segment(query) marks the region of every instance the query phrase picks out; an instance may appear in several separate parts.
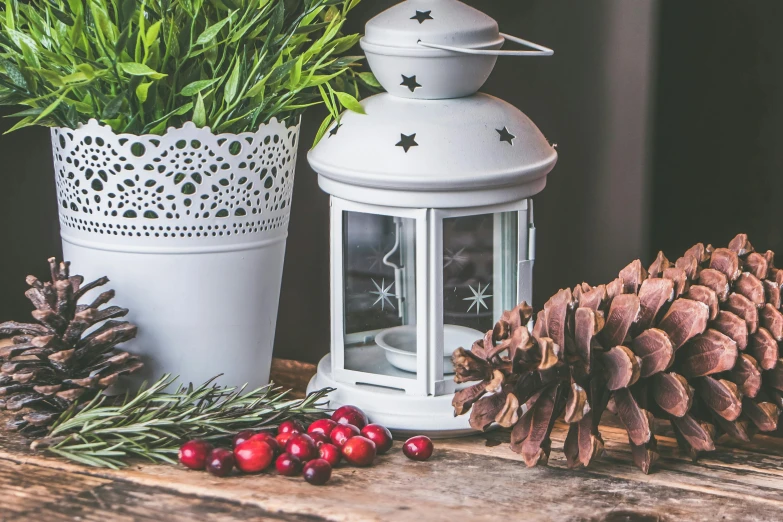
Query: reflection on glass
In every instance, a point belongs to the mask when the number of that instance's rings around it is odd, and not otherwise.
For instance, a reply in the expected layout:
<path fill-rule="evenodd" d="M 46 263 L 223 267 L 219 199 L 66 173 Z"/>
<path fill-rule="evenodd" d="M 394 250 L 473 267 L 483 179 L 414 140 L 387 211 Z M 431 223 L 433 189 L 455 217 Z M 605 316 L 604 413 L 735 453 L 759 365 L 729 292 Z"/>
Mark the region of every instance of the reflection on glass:
<path fill-rule="evenodd" d="M 503 311 L 514 306 L 516 300 L 517 278 L 517 212 L 499 213 L 443 219 L 443 242 L 444 324 L 462 326 L 481 332 L 490 330 Z"/>
<path fill-rule="evenodd" d="M 415 349 L 416 330 L 415 275 L 415 223 L 413 219 L 353 212 L 344 212 L 343 231 L 345 327 L 345 346 L 370 343 L 377 334 L 386 329 L 408 325 L 412 326 L 411 331 Z"/>

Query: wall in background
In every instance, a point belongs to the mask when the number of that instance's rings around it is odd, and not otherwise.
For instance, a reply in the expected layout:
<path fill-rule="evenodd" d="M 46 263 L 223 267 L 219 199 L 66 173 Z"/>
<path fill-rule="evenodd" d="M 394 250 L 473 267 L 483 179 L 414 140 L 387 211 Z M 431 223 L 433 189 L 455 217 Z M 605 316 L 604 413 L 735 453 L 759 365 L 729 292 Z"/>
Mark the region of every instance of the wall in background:
<path fill-rule="evenodd" d="M 552 143 L 557 143 L 560 159 L 546 190 L 535 199 L 538 242 L 535 290 L 537 306 L 559 288 L 585 281 L 606 281 L 627 261 L 648 252 L 647 151 L 655 25 L 654 0 L 597 0 L 585 3 L 565 0 L 496 0 L 492 2 L 467 1 L 500 21 L 503 31 L 555 48 L 554 58 L 502 58 L 484 91 L 509 101 L 531 117 Z M 0 320 L 26 317 L 30 308 L 23 296 L 25 275 L 31 272 L 46 274 L 45 258 L 60 252 L 48 131 L 34 128 L 0 138 Z M 314 361 L 328 351 L 329 335 L 328 229 L 328 197 L 319 190 L 315 174 L 307 167 L 305 150 L 300 150 L 277 336 L 276 356 Z M 393 4 L 394 0 L 365 0 L 353 15 L 350 30 L 361 31 L 366 20 Z M 324 114 L 316 110 L 306 116 L 301 143 L 309 146 Z M 11 126 L 8 121 L 0 121 L 0 132 Z"/>
<path fill-rule="evenodd" d="M 652 252 L 663 249 L 671 259 L 676 259 L 690 246 L 698 241 L 724 245 L 738 232 L 747 232 L 756 248 L 783 253 L 783 207 L 779 204 L 783 190 L 783 33 L 780 29 L 783 18 L 783 3 L 776 0 L 745 2 L 702 0 L 687 2 L 661 2 L 659 68 L 654 150 L 654 202 L 652 216 Z"/>

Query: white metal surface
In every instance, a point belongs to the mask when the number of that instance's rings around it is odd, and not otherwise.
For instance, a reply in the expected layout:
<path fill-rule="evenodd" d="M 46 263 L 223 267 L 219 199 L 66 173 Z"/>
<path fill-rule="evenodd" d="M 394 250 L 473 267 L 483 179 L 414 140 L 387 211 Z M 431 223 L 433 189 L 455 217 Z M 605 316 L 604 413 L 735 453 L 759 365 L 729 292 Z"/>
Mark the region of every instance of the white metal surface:
<path fill-rule="evenodd" d="M 384 93 L 362 100 L 367 115 L 350 112 L 344 114 L 335 133 L 324 138 L 307 154 L 310 165 L 319 173 L 319 183 L 322 189 L 343 199 L 400 207 L 451 208 L 489 205 L 517 201 L 530 197 L 544 188 L 547 176 L 557 161 L 557 153 L 537 127 L 525 114 L 506 102 L 485 94 L 449 100 L 407 100 Z M 406 148 L 399 144 L 411 139 L 416 143 Z"/>
<path fill-rule="evenodd" d="M 348 404 L 357 406 L 366 412 L 371 421 L 387 426 L 393 433 L 401 435 L 427 435 L 434 438 L 444 438 L 472 434 L 476 432 L 469 426 L 469 415 L 454 417 L 451 402 L 453 395 L 427 396 L 410 395 L 398 390 L 360 384 L 348 383 L 334 379 L 331 364 L 331 356 L 327 355 L 319 362 L 317 374 L 310 381 L 307 391 L 311 392 L 327 387 L 335 388 L 328 396 L 330 408 L 335 408 Z"/>
<path fill-rule="evenodd" d="M 319 186 L 331 195 L 332 353 L 321 360 L 308 391 L 331 386 L 331 406 L 354 404 L 365 410 L 373 421 L 383 423 L 395 432 L 450 436 L 472 433 L 467 416 L 454 417 L 451 401 L 458 386 L 448 374 L 452 364 L 444 355 L 453 350 L 444 333 L 444 307 L 444 219 L 493 214 L 493 295 L 493 314 L 531 296 L 535 236 L 531 197 L 545 188 L 547 176 L 557 162 L 557 153 L 529 118 L 508 103 L 484 94 L 475 94 L 491 73 L 498 55 L 530 56 L 551 55 L 552 49 L 501 33 L 495 20 L 456 0 L 408 0 L 394 6 L 369 22 L 361 43 L 373 71 L 387 92 L 361 101 L 366 114 L 344 113 L 307 157 L 319 175 Z M 343 217 L 347 211 L 416 219 L 415 325 L 345 334 L 344 259 Z M 532 47 L 534 51 L 501 51 L 505 39 Z M 408 334 L 408 341 L 394 338 L 399 333 Z M 409 353 L 415 338 L 416 356 Z M 481 332 L 474 332 L 472 342 L 481 337 Z"/>
<path fill-rule="evenodd" d="M 487 15 L 457 0 L 408 0 L 392 7 L 378 15 L 367 23 L 365 37 L 360 41 L 369 63 L 380 83 L 392 95 L 407 98 L 430 99 L 444 99 L 468 96 L 478 91 L 487 80 L 499 56 L 548 56 L 553 54 L 552 49 L 500 32 L 496 21 Z M 536 49 L 532 51 L 500 50 L 506 39 Z"/>
<path fill-rule="evenodd" d="M 163 136 L 118 135 L 93 121 L 75 130 L 54 128 L 52 136 L 64 258 L 72 262 L 74 271 L 90 278 L 108 275 L 117 294 L 116 303 L 132 310 L 128 318 L 139 326 L 139 336 L 126 346 L 144 357 L 146 365 L 142 378 L 156 378 L 166 372 L 180 375 L 184 381 L 200 383 L 222 372 L 220 383 L 261 385 L 268 381 L 275 329 L 295 167 L 298 126 L 290 127 L 274 120 L 256 132 L 239 135 L 213 135 L 209 129 L 187 124 L 181 129 L 171 129 Z"/>
<path fill-rule="evenodd" d="M 436 44 L 453 45 L 472 48 L 502 43 L 497 22 L 486 14 L 458 0 L 407 0 L 394 5 L 377 15 L 366 24 L 364 40 L 375 45 L 399 49 L 400 53 L 404 49 L 414 52 L 422 51 L 417 44 L 419 40 L 426 40 Z"/>

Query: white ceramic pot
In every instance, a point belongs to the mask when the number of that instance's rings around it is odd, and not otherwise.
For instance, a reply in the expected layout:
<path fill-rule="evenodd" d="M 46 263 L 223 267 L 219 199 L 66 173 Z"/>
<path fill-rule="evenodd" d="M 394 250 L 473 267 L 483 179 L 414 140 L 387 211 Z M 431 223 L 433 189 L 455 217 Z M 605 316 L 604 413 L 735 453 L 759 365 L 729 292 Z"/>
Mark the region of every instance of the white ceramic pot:
<path fill-rule="evenodd" d="M 130 309 L 129 319 L 139 326 L 139 336 L 126 347 L 143 356 L 146 366 L 140 379 L 155 379 L 165 372 L 180 375 L 183 381 L 200 383 L 222 372 L 221 384 L 258 386 L 268 382 L 278 307 L 294 177 L 299 126 L 290 127 L 274 119 L 254 133 L 218 135 L 189 123 L 162 136 L 119 135 L 93 120 L 75 130 L 61 128 L 51 131 L 64 258 L 72 262 L 74 272 L 92 278 L 107 275 L 117 294 L 115 303 Z"/>

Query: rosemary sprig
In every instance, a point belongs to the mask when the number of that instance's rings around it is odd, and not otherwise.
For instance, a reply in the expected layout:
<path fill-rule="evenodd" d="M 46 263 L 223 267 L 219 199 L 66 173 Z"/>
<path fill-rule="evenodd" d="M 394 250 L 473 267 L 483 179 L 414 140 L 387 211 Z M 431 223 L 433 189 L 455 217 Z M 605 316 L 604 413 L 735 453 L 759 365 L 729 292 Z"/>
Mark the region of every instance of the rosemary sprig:
<path fill-rule="evenodd" d="M 327 412 L 321 399 L 332 390 L 326 389 L 314 393 L 303 399 L 288 399 L 289 391 L 271 384 L 246 393 L 245 388 L 221 387 L 213 384 L 214 378 L 198 387 L 180 385 L 174 393 L 164 391 L 178 379 L 167 374 L 149 388 L 142 387 L 134 397 L 127 395 L 120 404 L 108 404 L 112 400 L 105 396 L 97 397 L 81 408 L 76 405 L 64 413 L 51 428 L 46 438 L 34 441 L 32 449 L 43 449 L 60 456 L 86 465 L 116 469 L 125 466 L 129 458 L 140 457 L 155 462 L 175 463 L 179 446 L 186 440 L 197 438 L 219 443 L 244 429 L 260 429 L 274 426 L 291 417 L 318 417 Z"/>

